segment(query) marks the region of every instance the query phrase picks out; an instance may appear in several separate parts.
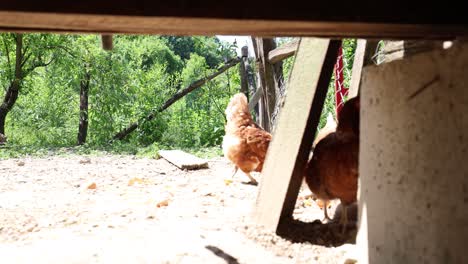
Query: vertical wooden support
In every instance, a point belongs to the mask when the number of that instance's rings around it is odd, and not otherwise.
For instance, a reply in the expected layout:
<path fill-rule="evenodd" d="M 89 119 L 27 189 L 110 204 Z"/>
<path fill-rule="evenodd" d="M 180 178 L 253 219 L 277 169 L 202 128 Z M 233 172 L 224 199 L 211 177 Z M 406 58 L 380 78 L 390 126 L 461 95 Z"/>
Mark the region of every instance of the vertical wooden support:
<path fill-rule="evenodd" d="M 255 83 L 255 79 L 253 75 L 253 70 L 249 63 L 248 55 L 249 53 L 248 46 L 243 46 L 241 49 L 241 57 L 242 59 L 240 65 L 241 87 L 241 92 L 245 93 L 248 99 L 249 103 L 249 111 L 255 111 L 257 119 L 258 118 L 259 110 L 258 103 L 260 98 L 263 94 L 263 89 L 257 89 Z"/>
<path fill-rule="evenodd" d="M 240 91 L 245 94 L 248 100 L 248 102 L 250 97 L 249 90 L 248 75 L 246 65 L 246 60 L 248 64 L 248 48 L 249 47 L 245 46 L 241 48 L 241 60 L 239 65 L 239 69 L 241 82 L 241 87 Z"/>
<path fill-rule="evenodd" d="M 269 62 L 268 57 L 269 52 L 277 48 L 274 39 L 268 38 L 253 38 L 252 41 L 255 42 L 254 46 L 258 64 L 259 82 L 260 85 L 263 89 L 263 94 L 261 102 L 262 110 L 261 126 L 268 131 L 272 131 L 272 118 L 277 102 L 278 94 L 280 93 L 279 88 L 282 84 L 282 62 L 278 62 L 274 65 Z"/>
<path fill-rule="evenodd" d="M 258 103 L 256 107 L 258 111 L 256 111 L 256 119 L 257 123 L 263 127 L 264 127 L 263 124 L 267 122 L 266 121 L 264 101 L 260 99 L 263 98 L 263 89 L 261 79 L 261 73 L 260 75 L 262 65 L 261 65 L 259 57 L 258 52 L 257 42 L 255 37 L 251 37 L 251 41 L 253 46 L 255 58 L 256 64 L 255 62 L 256 76 L 257 82 L 255 88 L 256 86 L 256 91 L 254 95 L 253 94 L 253 99 L 259 98 L 258 99 Z"/>
<path fill-rule="evenodd" d="M 355 97 L 359 94 L 361 77 L 362 75 L 362 68 L 372 63 L 372 58 L 377 48 L 378 41 L 372 40 L 358 39 L 355 53 L 353 66 L 352 71 L 350 89 L 348 95 L 349 98 Z"/>
<path fill-rule="evenodd" d="M 104 34 L 102 35 L 101 36 L 102 42 L 102 46 L 104 50 L 112 50 L 113 48 L 113 37 L 112 35 Z"/>
<path fill-rule="evenodd" d="M 302 181 L 304 170 L 319 121 L 330 79 L 336 59 L 340 41 L 333 41 L 326 39 L 303 38 L 300 43 L 298 51 L 294 64 L 288 88 L 288 92 L 284 107 L 280 116 L 274 137 L 269 149 L 262 174 L 260 187 L 254 217 L 257 223 L 271 230 L 277 230 L 281 219 L 291 216 Z"/>

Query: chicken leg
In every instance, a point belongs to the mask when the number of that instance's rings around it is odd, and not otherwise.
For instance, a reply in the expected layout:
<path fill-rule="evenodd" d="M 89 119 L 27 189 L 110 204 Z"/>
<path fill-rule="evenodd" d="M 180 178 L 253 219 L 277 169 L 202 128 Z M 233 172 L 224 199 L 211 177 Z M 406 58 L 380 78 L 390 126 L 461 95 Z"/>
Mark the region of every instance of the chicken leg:
<path fill-rule="evenodd" d="M 342 225 L 342 227 L 341 234 L 343 235 L 345 234 L 348 221 L 347 212 L 347 206 L 342 203 L 341 204 L 342 208 L 342 212 L 340 220 L 340 225 Z"/>
<path fill-rule="evenodd" d="M 322 221 L 323 223 L 327 223 L 332 221 L 333 220 L 329 217 L 327 209 L 328 209 L 328 205 L 330 201 L 328 200 L 319 199 L 314 193 L 310 193 L 312 194 L 306 195 L 302 198 L 304 199 L 308 199 L 310 198 L 314 200 L 319 207 L 323 207 L 324 213 L 324 217 Z M 319 204 L 322 203 L 322 205 Z"/>
<path fill-rule="evenodd" d="M 250 181 L 249 184 L 256 185 L 258 185 L 258 183 L 256 179 L 249 174 L 251 173 L 247 173 L 245 174 L 249 177 Z"/>
<path fill-rule="evenodd" d="M 332 220 L 329 216 L 327 210 L 328 206 L 328 202 L 327 200 L 323 200 L 324 206 L 324 219 L 322 221 L 323 223 L 327 223 L 332 221 Z"/>
<path fill-rule="evenodd" d="M 231 175 L 231 180 L 233 180 L 235 175 L 236 174 L 238 170 L 238 166 L 235 166 L 233 172 L 232 177 Z"/>

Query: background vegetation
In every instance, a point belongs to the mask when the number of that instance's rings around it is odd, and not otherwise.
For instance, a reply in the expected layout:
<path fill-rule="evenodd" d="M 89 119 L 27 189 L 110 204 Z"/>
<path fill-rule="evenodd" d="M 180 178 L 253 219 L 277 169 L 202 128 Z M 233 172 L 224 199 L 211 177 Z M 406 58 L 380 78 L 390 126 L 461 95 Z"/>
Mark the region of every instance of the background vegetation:
<path fill-rule="evenodd" d="M 151 121 L 143 124 L 125 139 L 108 144 L 113 135 L 132 122 L 140 119 L 161 105 L 175 93 L 192 82 L 208 75 L 229 59 L 237 56 L 235 46 L 220 41 L 214 37 L 132 36 L 114 36 L 114 49 L 110 51 L 102 50 L 100 37 L 93 35 L 72 35 L 28 34 L 22 35 L 22 59 L 23 75 L 15 75 L 18 39 L 18 34 L 0 34 L 0 101 L 4 98 L 9 87 L 17 81 L 19 88 L 18 99 L 6 117 L 5 133 L 8 137 L 8 145 L 0 148 L 0 159 L 28 154 L 68 153 L 73 152 L 84 154 L 105 151 L 143 155 L 153 155 L 161 148 L 180 148 L 205 156 L 219 155 L 221 151 L 220 145 L 224 134 L 224 110 L 231 96 L 239 91 L 240 79 L 237 67 L 232 68 L 182 99 Z M 86 144 L 77 147 L 77 138 L 79 119 L 80 84 L 89 76 L 89 126 Z M 348 85 L 356 41 L 346 39 L 344 43 L 345 65 L 348 69 L 344 75 Z M 328 112 L 334 113 L 334 102 L 333 87 L 331 85 L 322 119 L 322 126 Z M 293 58 L 284 61 L 285 78 L 289 76 Z M 278 39 L 279 44 L 290 39 Z"/>

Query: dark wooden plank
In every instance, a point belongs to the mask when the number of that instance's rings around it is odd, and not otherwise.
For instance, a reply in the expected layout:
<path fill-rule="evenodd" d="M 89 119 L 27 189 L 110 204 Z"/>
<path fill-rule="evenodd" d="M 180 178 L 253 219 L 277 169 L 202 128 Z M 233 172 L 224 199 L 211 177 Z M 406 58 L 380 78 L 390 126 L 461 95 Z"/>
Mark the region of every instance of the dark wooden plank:
<path fill-rule="evenodd" d="M 277 230 L 281 219 L 291 216 L 303 178 L 303 173 L 318 125 L 328 86 L 335 62 L 340 41 L 332 41 L 325 39 L 311 39 L 307 38 L 301 40 L 293 68 L 287 96 L 273 140 L 268 151 L 262 175 L 256 207 L 255 218 L 258 224 L 262 225 L 271 230 Z"/>
<path fill-rule="evenodd" d="M 239 64 L 239 73 L 241 81 L 240 83 L 241 85 L 240 91 L 246 95 L 248 101 L 250 97 L 249 89 L 248 76 L 247 70 L 248 58 L 248 46 L 244 46 L 241 50 L 241 60 Z"/>
<path fill-rule="evenodd" d="M 184 18 L 214 18 L 268 20 L 340 22 L 391 23 L 424 24 L 459 24 L 468 22 L 462 3 L 427 2 L 394 0 L 385 8 L 377 4 L 369 4 L 369 1 L 355 1 L 337 0 L 332 2 L 326 1 L 291 0 L 286 3 L 280 0 L 259 0 L 251 1 L 246 5 L 237 5 L 235 9 L 224 1 L 214 0 L 185 0 L 163 1 L 137 0 L 102 0 L 98 1 L 92 0 L 69 1 L 57 0 L 20 0 L 16 1 L 0 1 L 0 11 L 38 12 L 64 14 L 93 14 L 102 15 L 175 17 Z"/>
<path fill-rule="evenodd" d="M 272 64 L 274 64 L 278 62 L 288 58 L 294 55 L 297 49 L 298 43 L 298 41 L 294 41 L 286 44 L 273 50 L 268 53 L 268 61 Z"/>
<path fill-rule="evenodd" d="M 71 4 L 67 1 L 61 1 L 54 5 L 47 1 L 43 1 L 31 3 L 27 1 L 10 1 L 0 3 L 0 31 L 31 32 L 47 32 L 96 33 L 111 33 L 179 35 L 211 35 L 215 34 L 232 35 L 281 36 L 310 36 L 376 38 L 399 39 L 421 38 L 430 39 L 447 39 L 468 35 L 468 15 L 454 16 L 444 19 L 435 15 L 426 19 L 414 15 L 415 19 L 407 21 L 415 24 L 401 24 L 404 19 L 397 19 L 398 12 L 405 9 L 379 9 L 376 13 L 371 15 L 377 19 L 366 19 L 361 19 L 349 17 L 335 13 L 331 16 L 324 16 L 317 7 L 302 10 L 299 14 L 295 12 L 293 3 L 289 3 L 287 9 L 282 6 L 276 13 L 268 8 L 253 8 L 249 2 L 244 11 L 232 8 L 221 1 L 216 5 L 221 7 L 207 7 L 204 12 L 194 7 L 172 11 L 165 3 L 170 3 L 178 1 L 158 1 L 139 8 L 135 5 L 140 1 L 135 1 L 126 5 L 121 1 L 104 1 L 108 7 L 100 1 L 94 1 L 85 6 L 88 1 L 76 1 Z M 381 14 L 381 10 L 385 11 L 392 10 L 392 17 L 387 18 Z M 345 10 L 349 14 L 353 13 L 345 9 L 333 7 L 333 10 Z M 321 3 L 316 1 L 309 2 L 312 4 Z M 350 2 L 358 6 L 357 2 Z"/>

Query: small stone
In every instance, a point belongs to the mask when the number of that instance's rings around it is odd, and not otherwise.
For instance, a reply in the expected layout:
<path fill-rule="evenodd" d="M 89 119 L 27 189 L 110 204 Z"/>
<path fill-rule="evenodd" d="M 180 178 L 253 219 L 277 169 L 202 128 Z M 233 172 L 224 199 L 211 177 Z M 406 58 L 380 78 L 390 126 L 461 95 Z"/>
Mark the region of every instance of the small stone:
<path fill-rule="evenodd" d="M 17 164 L 17 166 L 24 166 L 25 164 L 25 162 L 23 161 L 18 161 Z"/>
<path fill-rule="evenodd" d="M 165 200 L 164 200 L 156 204 L 158 205 L 155 205 L 159 208 L 168 206 L 169 204 L 169 200 L 167 199 Z"/>

